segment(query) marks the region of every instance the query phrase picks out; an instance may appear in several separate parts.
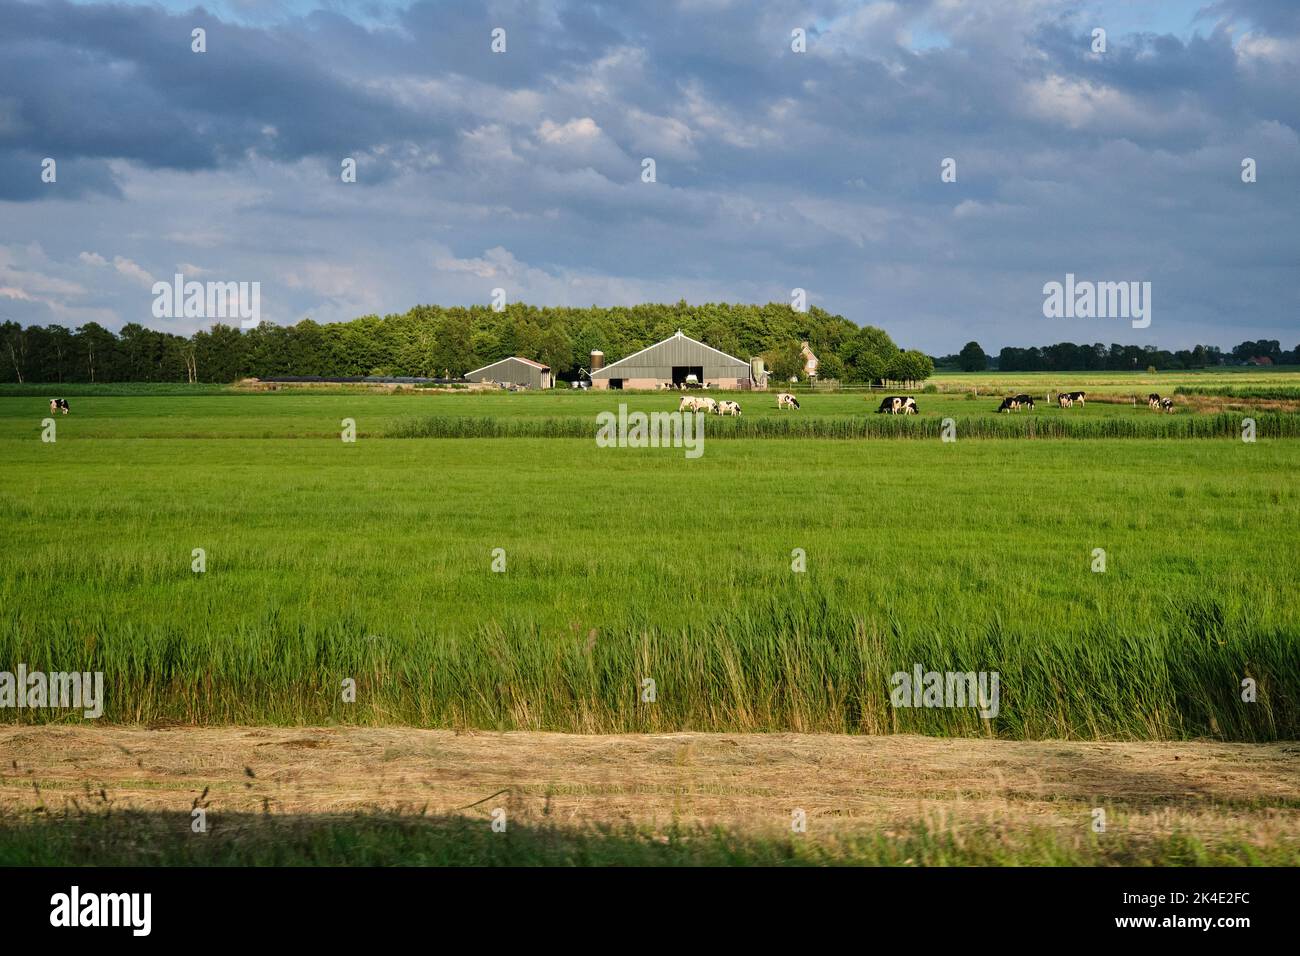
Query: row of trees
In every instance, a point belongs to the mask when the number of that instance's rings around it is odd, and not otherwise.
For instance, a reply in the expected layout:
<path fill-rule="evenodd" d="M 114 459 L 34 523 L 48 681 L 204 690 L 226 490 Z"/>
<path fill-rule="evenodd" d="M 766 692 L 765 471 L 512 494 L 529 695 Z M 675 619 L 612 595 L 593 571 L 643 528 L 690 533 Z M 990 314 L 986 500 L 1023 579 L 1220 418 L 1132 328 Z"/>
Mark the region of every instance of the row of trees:
<path fill-rule="evenodd" d="M 541 308 L 513 303 L 499 313 L 487 307 L 418 306 L 403 314 L 368 315 L 343 323 L 321 324 L 307 319 L 287 328 L 266 323 L 248 331 L 222 324 L 186 337 L 127 323 L 117 335 L 93 322 L 72 330 L 57 325 L 24 327 L 14 322 L 0 323 L 0 382 L 234 381 L 240 378 L 285 375 L 349 376 L 382 375 L 453 377 L 511 355 L 534 358 L 550 366 L 560 378 L 575 378 L 588 363 L 591 350 L 600 349 L 610 362 L 662 340 L 680 328 L 688 335 L 742 359 L 761 355 L 777 378 L 803 377 L 802 341 L 807 341 L 820 360 L 819 377 L 857 383 L 896 381 L 921 382 L 933 373 L 933 360 L 917 350 L 901 350 L 883 329 L 859 326 L 816 307 L 799 313 L 786 304 L 746 305 L 715 303 L 693 306 L 683 302 L 622 308 Z"/>
<path fill-rule="evenodd" d="M 58 325 L 24 327 L 13 321 L 0 322 L 0 382 L 230 382 L 240 378 L 285 375 L 352 376 L 373 375 L 456 376 L 506 356 L 521 355 L 545 362 L 562 378 L 576 378 L 596 348 L 611 362 L 663 339 L 677 330 L 742 359 L 761 355 L 778 381 L 805 375 L 801 341 L 807 341 L 820 360 L 819 377 L 853 383 L 922 382 L 933 373 L 935 361 L 918 350 L 901 350 L 884 330 L 871 326 L 861 327 L 816 307 L 799 313 L 786 304 L 740 305 L 721 303 L 692 306 L 684 302 L 622 308 L 540 308 L 515 303 L 498 312 L 486 307 L 418 306 L 403 314 L 364 316 L 345 323 L 319 324 L 308 318 L 288 328 L 265 323 L 248 331 L 220 323 L 187 337 L 128 323 L 116 334 L 93 321 L 73 330 Z M 1226 354 L 1213 345 L 1172 352 L 1147 346 L 1060 343 L 1039 348 L 1003 348 L 995 360 L 1001 371 L 1119 371 L 1198 368 L 1265 358 L 1276 364 L 1300 364 L 1300 346 L 1284 352 L 1277 340 L 1244 341 Z M 995 363 L 976 342 L 968 342 L 958 355 L 941 358 L 940 365 L 981 371 Z"/>
<path fill-rule="evenodd" d="M 996 358 L 996 367 L 1002 371 L 1129 371 L 1153 368 L 1160 370 L 1192 369 L 1229 364 L 1243 364 L 1257 358 L 1266 358 L 1274 364 L 1300 364 L 1300 344 L 1291 352 L 1282 351 L 1277 340 L 1244 341 L 1225 355 L 1218 346 L 1197 345 L 1191 349 L 1169 351 L 1154 347 L 1096 343 L 1090 346 L 1065 342 L 1043 347 L 1022 348 L 1004 347 Z M 939 359 L 940 364 L 959 368 L 964 371 L 983 371 L 994 363 L 976 341 L 967 343 L 957 355 Z"/>

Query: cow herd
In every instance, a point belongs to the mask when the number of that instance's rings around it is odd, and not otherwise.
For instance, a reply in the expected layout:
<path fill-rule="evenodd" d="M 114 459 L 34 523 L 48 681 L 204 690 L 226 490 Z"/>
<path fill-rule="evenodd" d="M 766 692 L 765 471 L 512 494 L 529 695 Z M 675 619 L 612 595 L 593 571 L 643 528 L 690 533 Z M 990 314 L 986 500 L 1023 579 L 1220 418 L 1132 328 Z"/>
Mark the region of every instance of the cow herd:
<path fill-rule="evenodd" d="M 876 410 L 876 414 L 918 414 L 919 410 L 914 398 L 901 396 L 891 396 L 883 399 Z"/>
<path fill-rule="evenodd" d="M 700 412 L 737 417 L 743 415 L 738 402 L 727 400 L 716 400 L 711 397 L 699 395 L 685 395 L 680 400 L 678 411 Z M 776 396 L 778 409 L 800 409 L 800 404 L 793 394 L 783 392 Z"/>
<path fill-rule="evenodd" d="M 720 401 L 706 396 L 685 395 L 680 401 L 678 411 L 702 412 L 721 415 L 741 417 L 741 409 L 739 403 L 727 400 Z"/>
<path fill-rule="evenodd" d="M 1034 409 L 1034 403 L 1032 397 L 1026 394 L 1005 397 L 1001 402 L 997 409 L 998 413 L 1017 411 L 1023 407 Z"/>
<path fill-rule="evenodd" d="M 1024 393 L 1013 396 L 1006 396 L 996 410 L 998 413 L 1018 411 L 1023 408 L 1033 410 L 1036 406 L 1032 396 Z M 1077 404 L 1082 407 L 1086 405 L 1086 393 L 1081 391 L 1058 393 L 1057 402 L 1060 408 L 1069 408 Z"/>
<path fill-rule="evenodd" d="M 707 396 L 687 395 L 682 397 L 678 411 L 706 412 L 721 415 L 741 416 L 740 404 L 732 401 L 719 401 Z M 920 413 L 915 399 L 909 396 L 890 396 L 881 400 L 876 410 L 876 414 L 909 415 Z M 1035 410 L 1036 406 L 1033 396 L 1022 393 L 1003 398 L 996 411 L 1009 413 L 1023 409 Z M 1086 393 L 1082 391 L 1060 392 L 1055 400 L 1061 408 L 1086 405 Z M 1148 396 L 1148 404 L 1153 409 L 1173 412 L 1173 401 L 1153 393 Z M 800 409 L 799 401 L 793 394 L 782 392 L 776 396 L 778 409 Z"/>

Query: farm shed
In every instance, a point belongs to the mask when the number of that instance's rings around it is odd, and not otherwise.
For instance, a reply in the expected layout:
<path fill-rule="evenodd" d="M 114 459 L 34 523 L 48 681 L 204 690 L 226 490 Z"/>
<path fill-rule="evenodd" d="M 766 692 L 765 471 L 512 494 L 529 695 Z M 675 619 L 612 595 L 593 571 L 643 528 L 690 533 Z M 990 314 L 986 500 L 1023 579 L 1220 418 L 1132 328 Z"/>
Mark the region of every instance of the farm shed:
<path fill-rule="evenodd" d="M 516 356 L 504 359 L 467 373 L 464 378 L 472 382 L 493 382 L 526 386 L 530 388 L 545 389 L 553 387 L 553 380 L 550 367 L 528 359 Z"/>
<path fill-rule="evenodd" d="M 750 364 L 688 337 L 679 330 L 671 337 L 602 368 L 591 370 L 591 380 L 594 388 L 654 389 L 666 385 L 682 385 L 692 374 L 698 383 L 721 389 L 749 389 L 752 380 Z"/>

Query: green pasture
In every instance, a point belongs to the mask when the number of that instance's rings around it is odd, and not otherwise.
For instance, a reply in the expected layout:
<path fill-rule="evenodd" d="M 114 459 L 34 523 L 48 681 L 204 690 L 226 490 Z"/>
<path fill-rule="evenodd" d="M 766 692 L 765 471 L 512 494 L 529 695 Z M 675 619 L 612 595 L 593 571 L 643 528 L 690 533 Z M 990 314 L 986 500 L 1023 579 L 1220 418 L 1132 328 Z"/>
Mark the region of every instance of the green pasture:
<path fill-rule="evenodd" d="M 674 449 L 599 449 L 591 439 L 403 440 L 369 437 L 423 409 L 456 403 L 500 417 L 544 407 L 591 412 L 618 404 L 619 395 L 382 396 L 274 394 L 177 398 L 86 397 L 58 422 L 58 442 L 39 441 L 40 409 L 23 398 L 0 398 L 0 666 L 104 671 L 108 687 L 105 720 L 138 722 L 375 723 L 580 731 L 787 730 L 1097 738 L 1220 737 L 1249 740 L 1300 736 L 1300 484 L 1300 441 L 869 441 L 743 439 L 710 443 L 697 461 Z M 888 676 L 919 663 L 927 669 L 1000 672 L 1001 713 L 988 722 L 969 709 L 892 708 Z M 864 414 L 861 396 L 811 395 L 804 406 Z M 1152 415 L 1147 409 L 1088 405 L 1082 415 Z M 353 416 L 363 437 L 352 445 L 336 437 L 340 419 Z M 20 711 L 4 719 L 70 720 L 66 711 Z M 194 548 L 206 551 L 206 572 L 191 571 Z M 340 686 L 357 681 L 357 702 L 341 701 Z M 1259 688 L 1255 703 L 1240 700 L 1245 678 Z M 1106 550 L 1106 571 L 1094 573 L 1094 548 Z M 795 548 L 806 553 L 806 572 L 792 571 Z M 643 680 L 655 681 L 656 700 L 642 701 Z M 505 572 L 491 570 L 496 548 L 504 549 Z M 649 407 L 669 396 L 629 396 Z"/>
<path fill-rule="evenodd" d="M 421 430 L 419 423 L 428 420 L 534 421 L 522 431 L 537 437 L 595 434 L 597 414 L 626 405 L 629 411 L 666 411 L 678 409 L 680 393 L 555 390 L 544 392 L 454 392 L 414 389 L 388 394 L 365 390 L 323 392 L 290 389 L 276 392 L 198 392 L 194 394 L 70 394 L 71 414 L 55 416 L 59 441 L 87 438 L 324 438 L 340 435 L 343 419 L 353 419 L 360 435 L 373 437 L 406 435 L 455 436 L 444 429 Z M 914 393 L 922 419 L 930 420 L 932 432 L 942 419 L 990 421 L 1100 423 L 1092 426 L 1063 426 L 1083 437 L 1123 437 L 1130 432 L 1159 438 L 1172 427 L 1154 420 L 1196 416 L 1188 407 L 1180 407 L 1172 417 L 1150 410 L 1143 396 L 1139 402 L 1094 401 L 1065 410 L 1047 401 L 1045 390 L 1036 393 L 1036 409 L 998 414 L 1001 393 Z M 799 393 L 799 410 L 778 410 L 775 392 L 710 393 L 740 402 L 743 419 L 872 423 L 870 427 L 905 429 L 910 426 L 887 424 L 894 416 L 876 414 L 882 393 L 816 391 Z M 0 389 L 0 439 L 39 439 L 43 421 L 51 416 L 47 399 L 37 395 L 12 396 Z M 1004 424 L 989 427 L 1013 435 L 1029 429 L 1029 424 Z M 1138 423 L 1108 434 L 1101 422 Z M 545 420 L 566 421 L 563 429 L 548 430 L 535 423 Z M 718 429 L 735 428 L 737 423 L 713 419 L 711 425 Z M 832 427 L 813 431 L 814 436 L 834 437 L 837 431 Z M 779 437 L 770 428 L 756 437 Z M 1238 415 L 1228 434 L 1240 431 Z M 1295 435 L 1291 427 L 1273 433 Z"/>

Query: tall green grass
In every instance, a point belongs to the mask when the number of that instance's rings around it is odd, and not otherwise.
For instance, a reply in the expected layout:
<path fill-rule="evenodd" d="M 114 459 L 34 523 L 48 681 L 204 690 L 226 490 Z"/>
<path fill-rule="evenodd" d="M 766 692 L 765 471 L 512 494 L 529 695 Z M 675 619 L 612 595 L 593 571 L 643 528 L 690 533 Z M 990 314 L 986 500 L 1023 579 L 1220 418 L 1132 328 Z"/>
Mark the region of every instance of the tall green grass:
<path fill-rule="evenodd" d="M 1121 417 L 1040 417 L 1029 414 L 1005 416 L 965 416 L 953 419 L 956 438 L 1121 439 L 1241 438 L 1243 423 L 1241 414 L 1222 413 L 1215 415 L 1152 415 Z M 903 416 L 860 414 L 855 416 L 823 417 L 792 415 L 785 417 L 741 417 L 703 416 L 706 439 L 786 438 L 801 439 L 940 439 L 944 430 L 943 420 L 936 416 Z M 382 432 L 389 438 L 594 438 L 598 427 L 594 416 L 509 417 L 428 415 L 399 420 Z M 1275 413 L 1254 414 L 1257 438 L 1300 438 L 1300 416 Z"/>
<path fill-rule="evenodd" d="M 0 443 L 0 666 L 105 672 L 108 721 L 313 724 L 326 722 L 577 731 L 794 730 L 1106 739 L 1213 736 L 1252 741 L 1300 736 L 1300 542 L 1290 531 L 1300 518 L 1300 443 L 964 442 L 727 441 L 692 462 L 676 450 L 597 449 L 591 440 L 508 441 L 274 440 Z M 919 663 L 927 670 L 998 671 L 1002 712 L 991 722 L 966 709 L 902 709 L 889 704 L 889 676 Z M 79 720 L 62 711 L 6 712 L 4 720 Z M 192 548 L 207 549 L 207 572 L 190 571 Z M 1093 548 L 1107 550 L 1107 572 L 1092 573 Z M 1258 701 L 1241 701 L 1243 679 L 1257 681 Z M 356 703 L 340 699 L 345 678 L 358 682 Z M 506 550 L 506 572 L 491 572 L 496 547 Z M 793 549 L 806 551 L 807 571 L 792 571 Z M 641 700 L 644 679 L 655 681 L 656 701 Z"/>
<path fill-rule="evenodd" d="M 1247 386 L 1178 386 L 1175 390 L 1175 394 L 1183 395 L 1214 396 L 1233 398 L 1292 401 L 1300 401 L 1300 386 L 1279 385 Z"/>
<path fill-rule="evenodd" d="M 450 632 L 432 628 L 373 634 L 358 620 L 306 626 L 270 617 L 257 627 L 136 627 L 103 619 L 41 630 L 39 641 L 27 634 L 27 618 L 12 619 L 0 644 L 6 660 L 23 660 L 30 669 L 70 667 L 106 673 L 108 722 L 329 724 L 348 723 L 577 732 L 756 731 L 899 733 L 1013 738 L 1146 739 L 1213 737 L 1236 740 L 1294 739 L 1300 735 L 1300 646 L 1283 629 L 1244 626 L 1240 607 L 1227 613 L 1238 621 L 1208 628 L 1202 615 L 1224 613 L 1215 602 L 1170 608 L 1159 628 L 1137 636 L 1121 624 L 1095 623 L 1081 633 L 989 627 L 983 629 L 899 627 L 864 619 L 826 596 L 785 593 L 741 610 L 710 614 L 703 623 L 674 629 L 657 628 L 645 614 L 627 613 L 618 624 L 565 635 L 527 621 L 505 620 Z M 996 671 L 1000 676 L 999 714 L 989 721 L 967 708 L 894 708 L 890 700 L 890 676 L 918 664 L 936 671 Z M 16 721 L 81 720 L 56 711 L 14 711 Z M 1258 681 L 1261 699 L 1250 705 L 1239 699 L 1244 676 Z M 349 677 L 357 683 L 357 703 L 344 703 L 339 690 Z M 643 700 L 646 679 L 654 680 L 655 701 Z"/>

